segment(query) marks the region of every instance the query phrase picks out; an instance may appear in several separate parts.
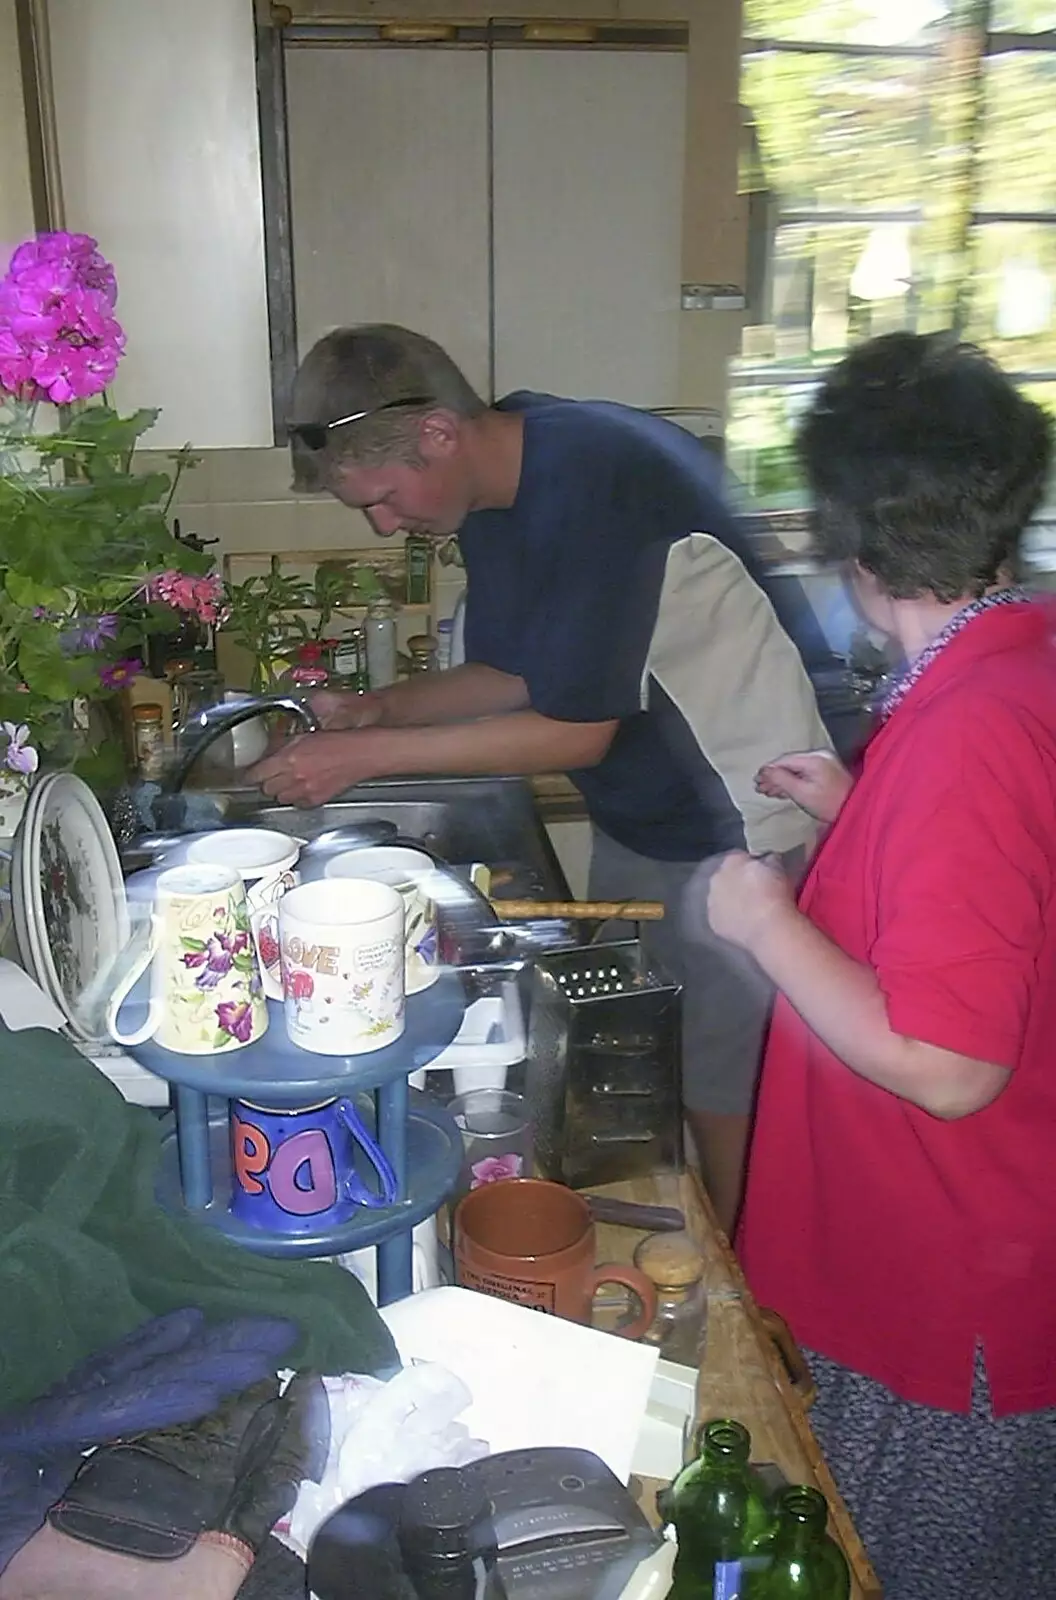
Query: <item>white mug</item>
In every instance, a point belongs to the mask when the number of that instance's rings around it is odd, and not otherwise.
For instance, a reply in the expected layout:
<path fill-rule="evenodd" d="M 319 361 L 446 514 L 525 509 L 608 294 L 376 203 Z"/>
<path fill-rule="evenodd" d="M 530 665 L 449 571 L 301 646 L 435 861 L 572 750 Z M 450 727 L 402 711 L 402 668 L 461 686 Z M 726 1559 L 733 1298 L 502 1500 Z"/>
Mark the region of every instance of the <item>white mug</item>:
<path fill-rule="evenodd" d="M 291 889 L 279 902 L 278 915 L 287 1031 L 291 1041 L 304 1049 L 327 1055 L 359 1055 L 383 1048 L 398 1039 L 404 1031 L 403 901 L 395 889 L 377 882 L 324 879 Z"/>
<path fill-rule="evenodd" d="M 440 973 L 436 906 L 430 882 L 439 875 L 432 857 L 415 849 L 399 846 L 359 847 L 337 855 L 326 864 L 325 877 L 335 879 L 359 879 L 386 883 L 398 891 L 404 903 L 405 990 L 408 996 L 421 992 L 435 982 Z"/>
<path fill-rule="evenodd" d="M 120 1045 L 133 1046 L 152 1039 L 165 1048 L 181 1054 L 208 1055 L 233 1051 L 253 1042 L 267 1031 L 268 1018 L 255 951 L 251 939 L 245 888 L 236 868 L 205 864 L 188 864 L 164 870 L 156 878 L 147 938 L 114 989 L 107 1004 L 106 1021 L 109 1033 Z M 151 974 L 150 995 L 145 1022 L 131 1033 L 120 1030 L 117 1015 L 130 990 L 149 967 Z"/>
<path fill-rule="evenodd" d="M 286 892 L 297 885 L 299 878 L 295 869 L 304 840 L 274 830 L 246 828 L 218 830 L 195 840 L 187 849 L 186 858 L 188 862 L 230 865 L 239 873 L 245 886 L 252 932 L 265 993 L 269 999 L 283 1000 L 278 921 L 278 903 Z"/>

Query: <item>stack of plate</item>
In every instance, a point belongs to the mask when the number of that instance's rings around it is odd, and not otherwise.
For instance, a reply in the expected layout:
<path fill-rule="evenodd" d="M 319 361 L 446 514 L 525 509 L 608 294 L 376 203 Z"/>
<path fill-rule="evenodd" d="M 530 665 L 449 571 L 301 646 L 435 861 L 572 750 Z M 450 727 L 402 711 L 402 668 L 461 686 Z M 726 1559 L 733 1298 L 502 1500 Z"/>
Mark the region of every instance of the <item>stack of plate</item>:
<path fill-rule="evenodd" d="M 106 979 L 130 937 L 129 915 L 118 851 L 104 813 L 88 785 L 69 773 L 48 774 L 31 790 L 14 844 L 11 872 L 12 910 L 21 963 L 66 1015 L 69 1033 L 77 1040 L 92 1043 L 106 1037 L 101 1018 Z"/>

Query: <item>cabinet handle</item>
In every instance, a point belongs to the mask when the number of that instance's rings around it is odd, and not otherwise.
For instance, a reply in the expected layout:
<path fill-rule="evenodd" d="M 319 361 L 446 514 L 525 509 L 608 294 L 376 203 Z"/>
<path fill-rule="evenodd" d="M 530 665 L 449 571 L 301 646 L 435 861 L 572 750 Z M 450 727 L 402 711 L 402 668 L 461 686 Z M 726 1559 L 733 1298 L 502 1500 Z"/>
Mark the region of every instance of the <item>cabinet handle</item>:
<path fill-rule="evenodd" d="M 759 1308 L 759 1316 L 764 1329 L 776 1348 L 789 1381 L 806 1410 L 813 1404 L 817 1394 L 817 1388 L 809 1367 L 786 1322 L 777 1312 L 767 1308 Z"/>

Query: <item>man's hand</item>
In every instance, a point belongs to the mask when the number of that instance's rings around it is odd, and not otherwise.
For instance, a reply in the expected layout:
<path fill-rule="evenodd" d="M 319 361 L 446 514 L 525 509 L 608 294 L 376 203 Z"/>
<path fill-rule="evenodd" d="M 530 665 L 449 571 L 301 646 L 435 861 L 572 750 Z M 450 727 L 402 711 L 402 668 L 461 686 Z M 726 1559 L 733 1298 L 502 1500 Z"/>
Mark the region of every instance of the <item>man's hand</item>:
<path fill-rule="evenodd" d="M 709 922 L 714 933 L 751 953 L 756 940 L 775 918 L 796 915 L 792 886 L 779 857 L 756 858 L 742 852 L 732 852 L 723 858 L 711 877 L 707 905 Z"/>
<path fill-rule="evenodd" d="M 325 689 L 320 689 L 308 696 L 308 703 L 325 730 L 336 731 L 359 729 L 377 725 L 382 720 L 383 704 L 380 694 L 371 692 L 363 693 Z"/>
<path fill-rule="evenodd" d="M 370 733 L 344 730 L 310 733 L 289 739 L 276 751 L 247 771 L 246 778 L 280 803 L 310 808 L 324 804 L 345 790 L 369 778 L 384 775 L 384 766 L 379 766 Z"/>
<path fill-rule="evenodd" d="M 853 787 L 854 780 L 835 754 L 824 749 L 783 755 L 763 766 L 756 775 L 755 786 L 759 792 L 771 798 L 790 799 L 810 816 L 823 823 L 833 823 Z"/>

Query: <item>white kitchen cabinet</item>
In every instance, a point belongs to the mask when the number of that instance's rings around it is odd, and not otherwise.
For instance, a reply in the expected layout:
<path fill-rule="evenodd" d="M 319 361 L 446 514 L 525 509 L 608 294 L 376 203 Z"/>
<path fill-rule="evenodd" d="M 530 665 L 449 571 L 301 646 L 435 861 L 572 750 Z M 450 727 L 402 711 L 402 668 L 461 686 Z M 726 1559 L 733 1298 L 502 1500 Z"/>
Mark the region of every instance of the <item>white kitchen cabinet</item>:
<path fill-rule="evenodd" d="M 672 405 L 677 400 L 686 58 L 681 51 L 515 49 L 496 52 L 494 64 L 495 240 L 495 387 L 500 394 L 515 388 L 532 388 L 582 398 L 601 397 L 649 407 Z"/>
<path fill-rule="evenodd" d="M 686 56 L 678 51 L 510 48 L 470 49 L 375 47 L 348 49 L 289 48 L 286 63 L 294 272 L 300 351 L 335 324 L 365 321 L 398 321 L 438 338 L 486 396 L 522 386 L 657 406 L 677 402 Z"/>
<path fill-rule="evenodd" d="M 397 322 L 437 338 L 482 391 L 489 385 L 488 327 L 487 76 L 484 52 L 407 49 L 312 49 L 289 49 L 286 65 L 294 271 L 299 347 L 302 354 L 332 327 L 363 322 Z"/>
<path fill-rule="evenodd" d="M 252 7 L 247 0 L 50 0 L 48 9 L 52 74 L 65 226 L 94 235 L 117 271 L 120 293 L 117 313 L 129 340 L 112 392 L 122 408 L 162 407 L 162 414 L 148 441 L 153 446 L 265 446 L 273 444 L 266 282 Z"/>

